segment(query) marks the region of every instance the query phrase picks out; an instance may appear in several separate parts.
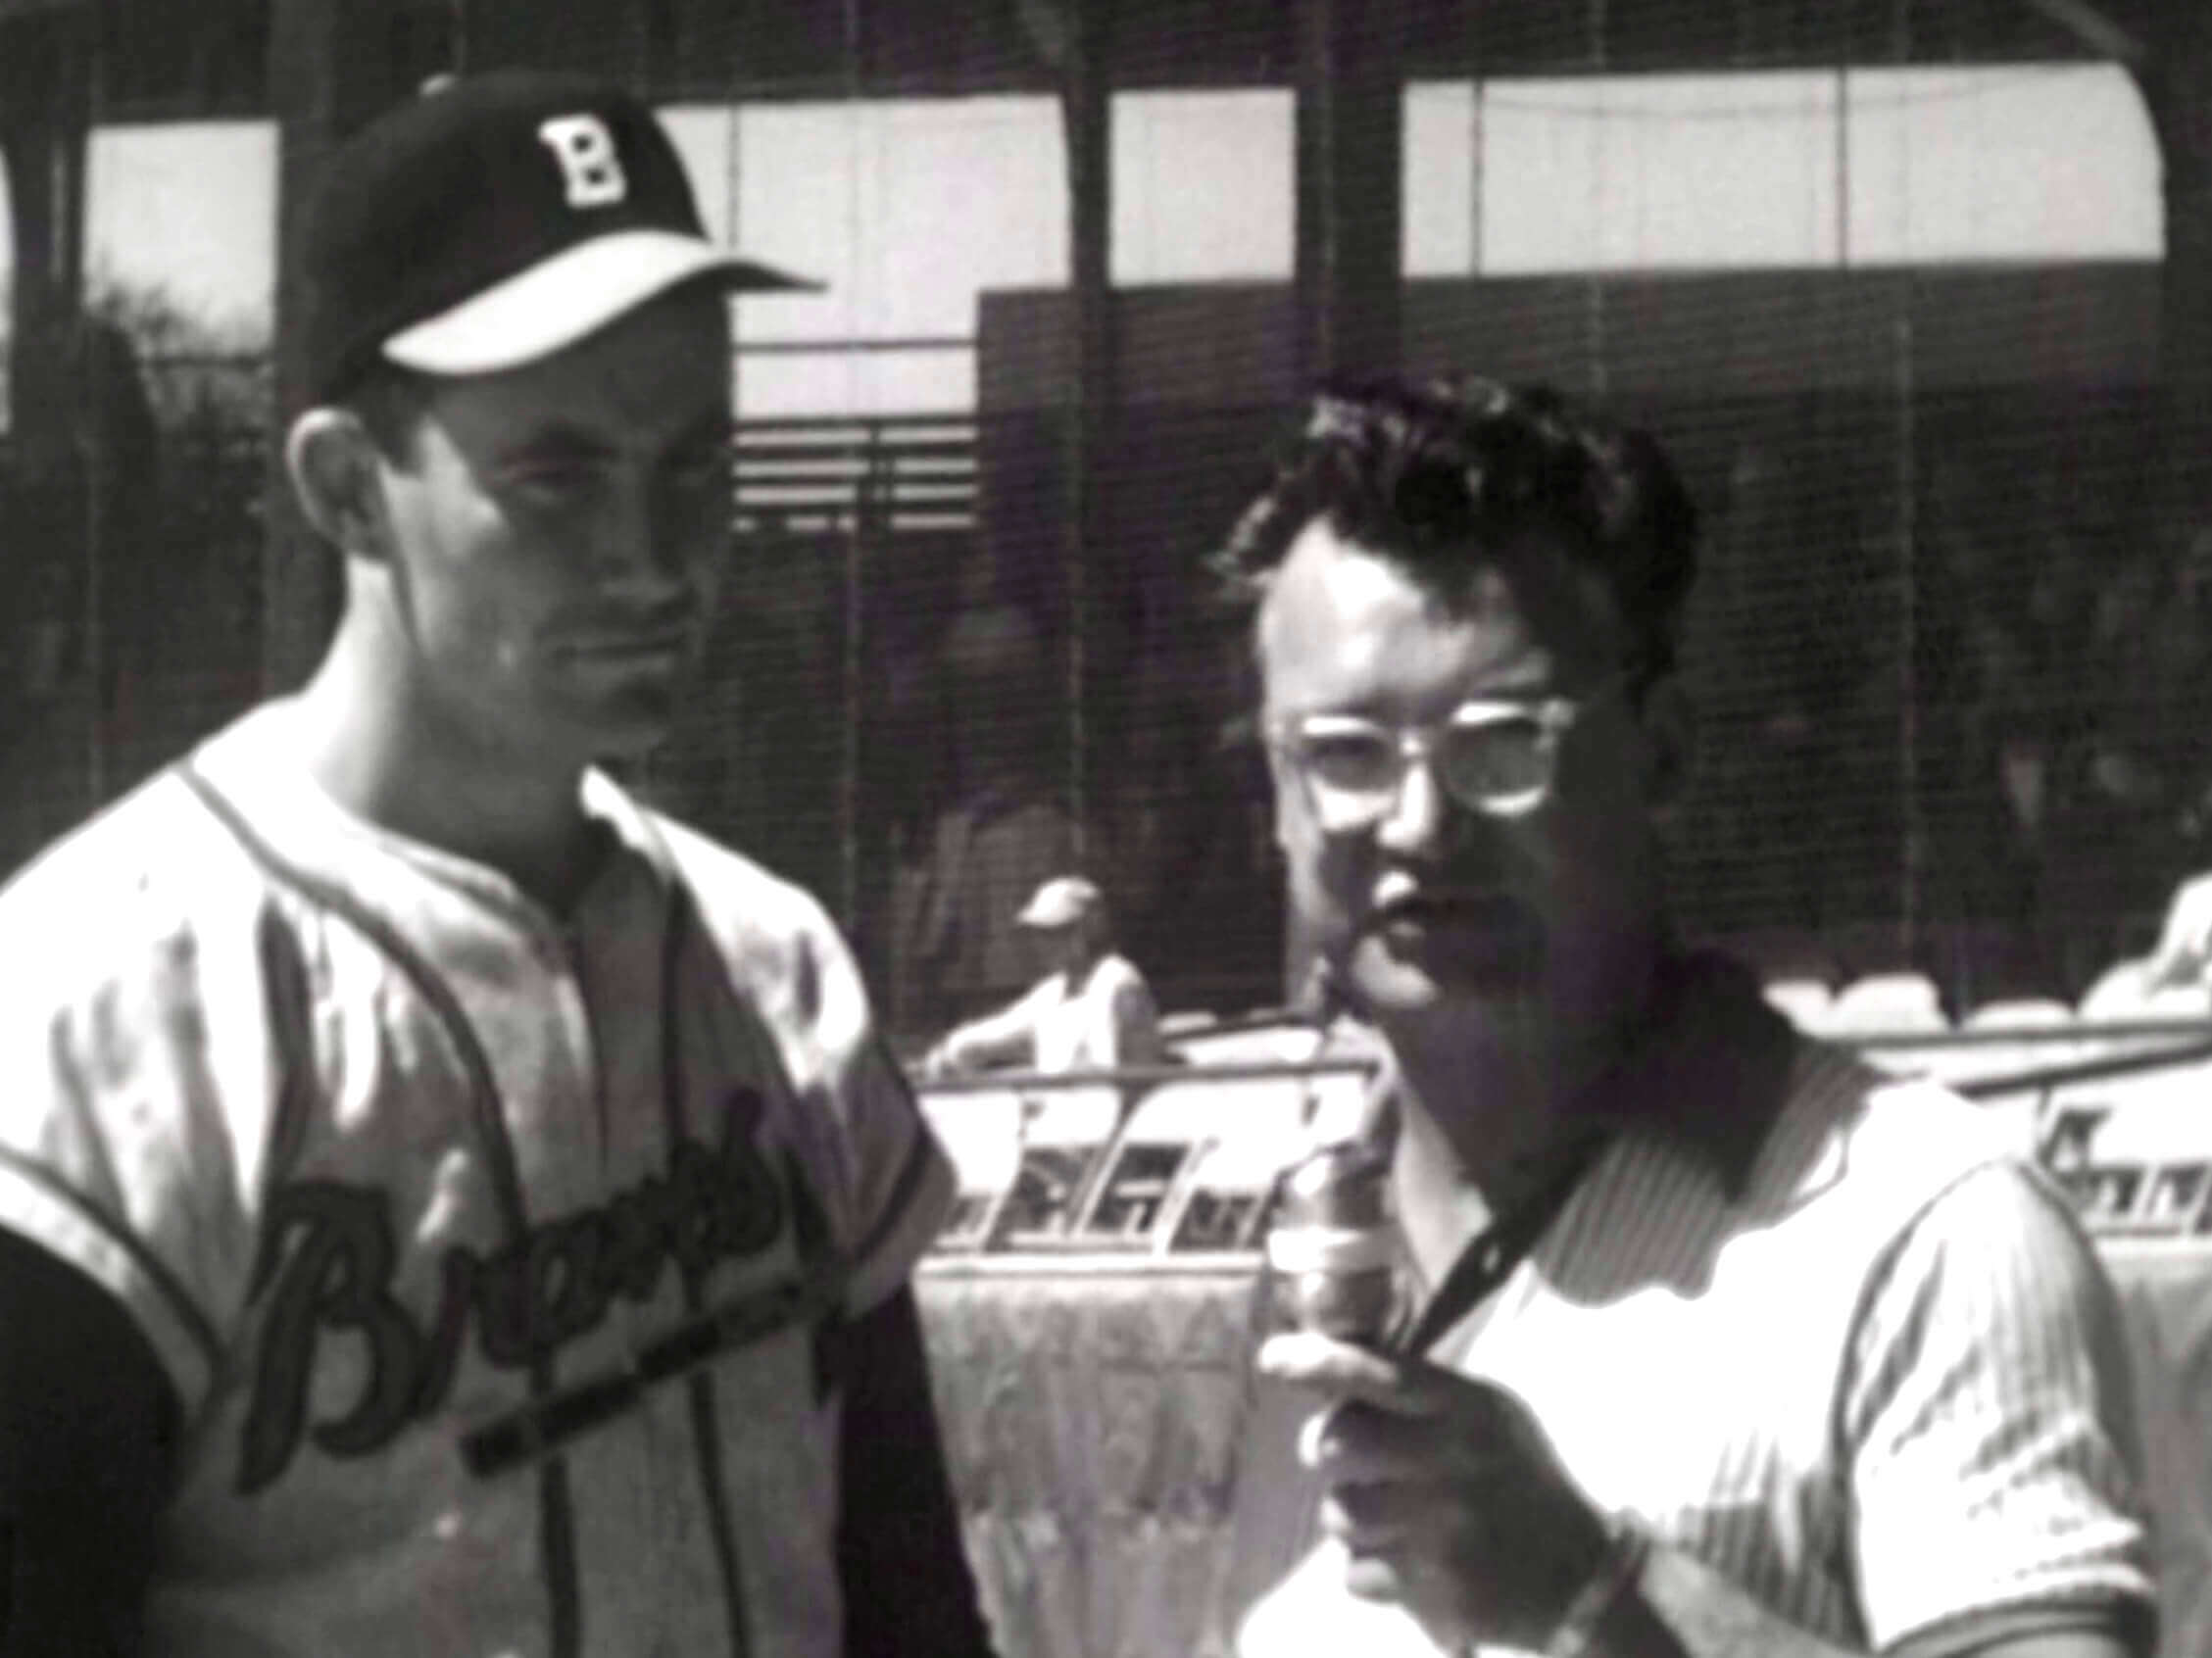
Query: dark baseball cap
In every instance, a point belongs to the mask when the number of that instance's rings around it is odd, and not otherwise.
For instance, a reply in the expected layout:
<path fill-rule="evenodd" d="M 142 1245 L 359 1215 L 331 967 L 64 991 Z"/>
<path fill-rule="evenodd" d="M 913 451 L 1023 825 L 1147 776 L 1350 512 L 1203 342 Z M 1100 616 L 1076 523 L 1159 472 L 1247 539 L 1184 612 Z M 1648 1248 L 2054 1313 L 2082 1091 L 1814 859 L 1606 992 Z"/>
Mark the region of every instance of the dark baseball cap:
<path fill-rule="evenodd" d="M 312 200 L 302 242 L 306 390 L 311 405 L 340 397 L 379 358 L 425 373 L 468 376 L 516 366 L 553 355 L 680 283 L 707 278 L 729 290 L 791 290 L 817 286 L 719 247 L 706 235 L 680 157 L 650 108 L 624 88 L 585 77 L 514 69 L 443 81 L 372 122 L 333 155 Z"/>

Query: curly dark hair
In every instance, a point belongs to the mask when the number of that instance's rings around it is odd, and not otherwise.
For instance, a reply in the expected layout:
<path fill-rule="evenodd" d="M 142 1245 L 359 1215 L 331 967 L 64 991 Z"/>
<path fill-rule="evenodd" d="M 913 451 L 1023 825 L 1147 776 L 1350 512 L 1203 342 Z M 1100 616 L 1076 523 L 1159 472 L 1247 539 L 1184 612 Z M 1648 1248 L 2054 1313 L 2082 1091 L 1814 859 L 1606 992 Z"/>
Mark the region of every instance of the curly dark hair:
<path fill-rule="evenodd" d="M 1302 433 L 1281 459 L 1271 485 L 1245 512 L 1210 562 L 1231 602 L 1254 605 L 1299 535 L 1317 518 L 1338 535 L 1392 561 L 1450 596 L 1532 532 L 1545 533 L 1603 585 L 1628 632 L 1626 673 L 1639 690 L 1672 669 L 1679 611 L 1696 573 L 1696 511 L 1673 466 L 1652 436 L 1576 412 L 1552 389 L 1467 378 L 1414 382 L 1390 380 L 1332 386 L 1314 397 Z"/>

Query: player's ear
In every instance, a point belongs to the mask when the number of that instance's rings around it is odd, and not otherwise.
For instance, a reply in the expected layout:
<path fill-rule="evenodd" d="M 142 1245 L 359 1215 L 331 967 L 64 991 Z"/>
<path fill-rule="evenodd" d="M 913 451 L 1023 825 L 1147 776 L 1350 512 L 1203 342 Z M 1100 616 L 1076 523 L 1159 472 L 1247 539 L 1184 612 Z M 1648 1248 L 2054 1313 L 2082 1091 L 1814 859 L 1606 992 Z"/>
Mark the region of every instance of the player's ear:
<path fill-rule="evenodd" d="M 388 543 L 378 449 L 363 418 L 351 410 L 320 406 L 299 415 L 286 437 L 285 458 L 290 480 L 303 512 L 314 529 L 350 558 L 382 560 Z"/>
<path fill-rule="evenodd" d="M 1638 716 L 1644 733 L 1643 795 L 1648 809 L 1662 814 L 1680 803 L 1695 754 L 1696 729 L 1695 710 L 1679 677 L 1670 673 L 1655 680 L 1642 691 Z"/>

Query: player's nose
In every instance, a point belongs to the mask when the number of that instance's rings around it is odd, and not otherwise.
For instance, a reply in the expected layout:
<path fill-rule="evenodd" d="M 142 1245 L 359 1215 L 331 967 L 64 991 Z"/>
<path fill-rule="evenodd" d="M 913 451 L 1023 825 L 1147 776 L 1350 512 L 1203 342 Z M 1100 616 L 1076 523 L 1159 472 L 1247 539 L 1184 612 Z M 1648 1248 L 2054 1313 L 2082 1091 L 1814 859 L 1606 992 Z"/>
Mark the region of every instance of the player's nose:
<path fill-rule="evenodd" d="M 648 596 L 664 596 L 691 589 L 699 561 L 693 544 L 699 537 L 699 529 L 649 479 L 628 476 L 608 491 L 594 526 L 593 550 L 596 572 L 602 585 L 629 589 Z"/>

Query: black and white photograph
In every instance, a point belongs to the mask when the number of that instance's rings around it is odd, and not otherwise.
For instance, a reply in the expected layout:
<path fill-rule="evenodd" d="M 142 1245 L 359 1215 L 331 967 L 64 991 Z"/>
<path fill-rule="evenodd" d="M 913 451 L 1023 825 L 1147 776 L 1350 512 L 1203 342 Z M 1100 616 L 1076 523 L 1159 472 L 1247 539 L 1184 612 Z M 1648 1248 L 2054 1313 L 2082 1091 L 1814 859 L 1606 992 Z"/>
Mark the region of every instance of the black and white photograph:
<path fill-rule="evenodd" d="M 2212 1653 L 2212 5 L 2182 0 L 0 0 L 0 1658 L 2205 1658 Z"/>

